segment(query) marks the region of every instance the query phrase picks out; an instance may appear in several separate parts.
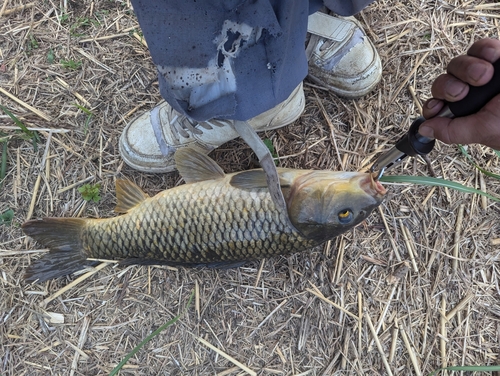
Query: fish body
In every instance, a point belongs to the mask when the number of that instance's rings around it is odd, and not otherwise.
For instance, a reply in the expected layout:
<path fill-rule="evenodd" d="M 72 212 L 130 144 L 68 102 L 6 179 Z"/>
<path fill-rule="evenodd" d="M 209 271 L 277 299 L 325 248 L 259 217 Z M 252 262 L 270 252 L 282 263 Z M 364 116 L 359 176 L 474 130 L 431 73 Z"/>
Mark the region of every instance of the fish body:
<path fill-rule="evenodd" d="M 290 169 L 278 169 L 282 189 L 287 205 L 288 213 L 278 212 L 267 189 L 265 174 L 262 170 L 253 170 L 225 175 L 216 163 L 203 154 L 181 150 L 176 153 L 177 167 L 187 183 L 161 192 L 150 198 L 133 183 L 117 179 L 117 211 L 126 213 L 113 218 L 97 219 L 63 218 L 49 218 L 29 221 L 22 225 L 24 232 L 49 248 L 50 252 L 32 265 L 24 277 L 29 281 L 42 281 L 71 273 L 89 265 L 89 258 L 120 260 L 125 264 L 159 264 L 193 266 L 226 267 L 240 266 L 247 261 L 307 250 L 339 235 L 362 221 L 383 199 L 385 189 L 368 174 Z"/>

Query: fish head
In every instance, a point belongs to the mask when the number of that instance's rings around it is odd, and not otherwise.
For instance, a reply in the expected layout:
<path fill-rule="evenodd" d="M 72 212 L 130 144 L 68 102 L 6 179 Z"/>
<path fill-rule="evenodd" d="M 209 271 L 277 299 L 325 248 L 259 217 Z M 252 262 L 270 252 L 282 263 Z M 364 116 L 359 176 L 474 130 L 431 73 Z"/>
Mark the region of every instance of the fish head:
<path fill-rule="evenodd" d="M 335 237 L 355 226 L 369 216 L 373 209 L 380 205 L 386 192 L 385 188 L 373 178 L 372 174 L 353 172 L 312 171 L 291 179 L 290 189 L 287 198 L 287 205 L 289 217 L 293 225 L 304 237 L 322 242 L 326 241 Z"/>

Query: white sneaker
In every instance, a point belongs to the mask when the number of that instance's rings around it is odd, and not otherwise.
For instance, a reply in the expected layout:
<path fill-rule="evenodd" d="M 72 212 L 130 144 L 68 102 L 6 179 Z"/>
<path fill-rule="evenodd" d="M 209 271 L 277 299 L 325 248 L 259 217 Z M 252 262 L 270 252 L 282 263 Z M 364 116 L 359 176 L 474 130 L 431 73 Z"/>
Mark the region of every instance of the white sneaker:
<path fill-rule="evenodd" d="M 175 110 L 166 102 L 162 101 L 150 111 L 143 113 L 130 122 L 123 130 L 119 143 L 120 154 L 126 163 L 133 168 L 141 171 L 154 173 L 169 172 L 175 169 L 174 153 L 178 148 L 189 147 L 206 154 L 221 145 L 239 136 L 233 127 L 231 120 L 212 120 L 204 122 L 197 122 L 182 115 Z M 305 101 L 302 82 L 286 100 L 269 110 L 249 120 L 250 125 L 258 132 L 280 128 L 293 122 L 300 116 L 304 109 Z"/>
<path fill-rule="evenodd" d="M 375 48 L 364 32 L 358 21 L 353 17 L 334 17 L 317 11 L 308 17 L 308 30 L 310 37 L 306 50 L 309 63 L 309 79 L 318 84 L 327 88 L 339 96 L 347 98 L 358 98 L 372 91 L 381 79 L 382 67 L 379 56 Z"/>

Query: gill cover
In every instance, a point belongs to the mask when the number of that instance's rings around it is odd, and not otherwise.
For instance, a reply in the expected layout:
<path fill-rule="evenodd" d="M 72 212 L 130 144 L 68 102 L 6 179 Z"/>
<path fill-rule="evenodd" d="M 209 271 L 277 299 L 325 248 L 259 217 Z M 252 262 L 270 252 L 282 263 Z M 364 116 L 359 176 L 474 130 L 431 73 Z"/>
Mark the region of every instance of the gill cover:
<path fill-rule="evenodd" d="M 368 175 L 354 172 L 347 173 L 324 171 L 313 171 L 302 176 L 298 177 L 291 187 L 288 197 L 288 211 L 291 222 L 294 226 L 304 237 L 322 242 L 329 240 L 355 226 L 365 219 L 383 200 L 383 195 L 369 195 L 362 187 L 362 182 L 367 179 Z"/>

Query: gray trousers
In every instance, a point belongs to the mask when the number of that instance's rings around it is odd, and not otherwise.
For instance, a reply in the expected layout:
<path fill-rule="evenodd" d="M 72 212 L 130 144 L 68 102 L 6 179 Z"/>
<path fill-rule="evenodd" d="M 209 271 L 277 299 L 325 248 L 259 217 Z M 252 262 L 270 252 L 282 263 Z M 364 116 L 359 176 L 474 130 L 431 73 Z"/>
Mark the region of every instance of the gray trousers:
<path fill-rule="evenodd" d="M 324 6 L 340 15 L 353 15 L 374 0 L 211 0 L 131 0 L 154 62 L 158 70 L 160 92 L 163 98 L 178 111 L 196 120 L 202 121 L 215 118 L 226 119 L 247 120 L 275 106 L 286 99 L 307 74 L 307 61 L 305 53 L 305 43 L 308 16 Z"/>

